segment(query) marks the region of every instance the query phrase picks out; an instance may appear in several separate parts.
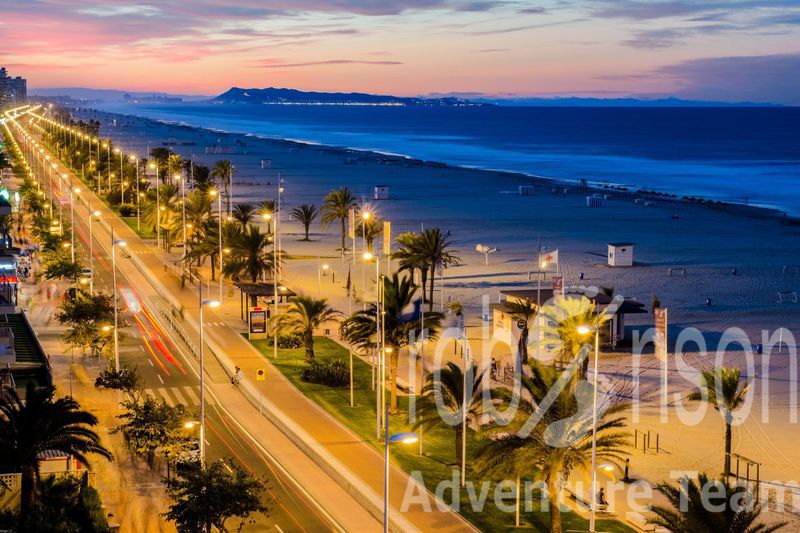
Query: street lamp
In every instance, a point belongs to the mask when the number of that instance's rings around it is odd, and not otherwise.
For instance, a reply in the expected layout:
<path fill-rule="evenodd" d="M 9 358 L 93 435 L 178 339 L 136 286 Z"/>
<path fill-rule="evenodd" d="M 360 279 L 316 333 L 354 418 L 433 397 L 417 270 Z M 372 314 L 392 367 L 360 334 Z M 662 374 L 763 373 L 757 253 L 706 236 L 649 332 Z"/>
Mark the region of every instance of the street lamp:
<path fill-rule="evenodd" d="M 223 288 L 222 275 L 223 260 L 222 227 L 222 203 L 221 205 L 222 196 L 218 190 L 211 190 L 209 193 L 213 199 L 215 196 L 218 200 L 218 216 L 219 248 L 219 272 L 218 276 L 219 282 L 219 299 L 222 300 L 222 292 Z"/>
<path fill-rule="evenodd" d="M 94 295 L 93 294 L 94 263 L 93 262 L 93 219 L 96 218 L 99 220 L 102 213 L 98 210 L 91 212 L 91 207 L 89 203 L 87 203 L 87 209 L 90 213 L 89 214 L 89 257 L 91 274 L 89 278 L 90 290 L 90 294 Z"/>
<path fill-rule="evenodd" d="M 157 247 L 161 248 L 160 233 L 160 193 L 159 170 L 158 165 L 154 163 L 149 163 L 148 167 L 151 169 L 155 169 L 156 185 L 157 208 L 156 209 L 156 219 Z"/>
<path fill-rule="evenodd" d="M 374 259 L 376 267 L 376 345 L 377 360 L 376 363 L 377 373 L 375 381 L 376 387 L 376 430 L 377 438 L 380 438 L 381 428 L 386 426 L 386 422 L 384 418 L 382 421 L 382 411 L 381 406 L 385 404 L 384 378 L 385 376 L 385 356 L 383 348 L 383 342 L 382 327 L 383 323 L 382 294 L 382 286 L 380 272 L 380 260 L 378 256 L 366 250 L 363 255 L 364 263 L 368 263 Z M 386 347 L 386 353 L 391 353 L 391 347 Z"/>
<path fill-rule="evenodd" d="M 118 317 L 117 294 L 116 269 L 115 251 L 117 246 L 123 248 L 128 244 L 123 240 L 114 239 L 114 230 L 112 225 L 111 230 L 112 266 L 113 299 L 114 303 L 114 344 L 115 366 L 115 371 L 119 372 L 120 367 L 119 360 L 118 331 Z"/>
<path fill-rule="evenodd" d="M 384 475 L 384 506 L 383 529 L 384 533 L 388 533 L 389 513 L 388 492 L 389 494 L 389 472 L 390 462 L 389 457 L 390 443 L 395 444 L 402 444 L 409 445 L 418 442 L 418 435 L 414 433 L 400 433 L 390 436 L 389 431 L 388 415 L 389 411 L 388 404 L 385 412 L 387 419 L 385 437 L 385 452 Z"/>
<path fill-rule="evenodd" d="M 200 326 L 199 329 L 200 334 L 199 345 L 200 385 L 200 454 L 201 466 L 205 467 L 205 404 L 204 397 L 205 393 L 204 380 L 204 330 L 203 309 L 206 305 L 211 308 L 215 308 L 220 306 L 220 300 L 203 300 L 202 295 L 202 281 L 198 285 L 199 317 Z"/>
<path fill-rule="evenodd" d="M 182 235 L 183 239 L 183 247 L 182 258 L 185 259 L 186 255 L 187 246 L 186 242 L 187 238 L 186 229 L 186 215 L 185 192 L 185 182 L 180 174 L 175 174 L 175 180 L 181 181 L 181 193 L 182 215 L 182 225 L 183 231 Z M 185 261 L 183 264 L 185 269 Z"/>
<path fill-rule="evenodd" d="M 81 189 L 77 187 L 70 190 L 70 196 L 71 218 L 71 259 L 72 263 L 75 263 L 75 233 L 74 204 L 74 200 L 73 193 L 76 195 L 80 195 Z"/>
<path fill-rule="evenodd" d="M 594 332 L 594 360 L 593 391 L 592 430 L 591 472 L 591 486 L 590 490 L 591 504 L 590 524 L 589 529 L 590 533 L 595 533 L 596 507 L 596 471 L 597 467 L 596 463 L 597 457 L 596 449 L 597 443 L 597 403 L 598 381 L 599 341 L 599 327 L 588 325 L 579 325 L 575 330 L 581 335 L 587 335 Z"/>

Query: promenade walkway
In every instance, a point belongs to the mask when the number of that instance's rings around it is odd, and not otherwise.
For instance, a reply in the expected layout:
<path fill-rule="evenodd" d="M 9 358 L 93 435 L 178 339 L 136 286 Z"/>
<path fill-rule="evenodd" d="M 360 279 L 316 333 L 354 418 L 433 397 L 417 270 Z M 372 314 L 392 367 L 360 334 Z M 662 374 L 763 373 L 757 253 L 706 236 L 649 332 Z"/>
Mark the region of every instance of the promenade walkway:
<path fill-rule="evenodd" d="M 238 319 L 239 297 L 229 297 L 224 290 L 220 311 L 204 309 L 205 334 L 208 348 L 207 357 L 215 357 L 229 375 L 235 366 L 241 367 L 244 377 L 239 390 L 234 389 L 223 376 L 206 376 L 210 391 L 263 446 L 330 513 L 343 528 L 352 531 L 376 531 L 382 518 L 383 456 L 301 393 L 241 336 L 242 324 Z M 169 267 L 164 253 L 142 239 L 96 197 L 85 189 L 75 207 L 76 217 L 85 227 L 89 211 L 101 211 L 101 222 L 94 224 L 95 246 L 110 253 L 112 227 L 116 239 L 127 240 L 127 257 L 117 254 L 118 267 L 133 288 L 144 300 L 178 312 L 180 325 L 196 345 L 199 328 L 198 294 L 193 286 L 182 287 L 180 280 Z M 440 510 L 429 493 L 424 493 L 432 510 L 426 513 L 419 504 L 401 514 L 398 510 L 410 483 L 416 483 L 398 468 L 392 466 L 389 487 L 392 529 L 407 531 L 467 531 L 475 528 L 449 509 Z M 69 187 L 80 186 L 79 180 L 67 169 Z M 218 290 L 213 284 L 203 298 L 218 298 Z M 257 369 L 266 370 L 266 381 L 255 381 Z M 68 210 L 67 197 L 62 197 L 66 217 Z"/>

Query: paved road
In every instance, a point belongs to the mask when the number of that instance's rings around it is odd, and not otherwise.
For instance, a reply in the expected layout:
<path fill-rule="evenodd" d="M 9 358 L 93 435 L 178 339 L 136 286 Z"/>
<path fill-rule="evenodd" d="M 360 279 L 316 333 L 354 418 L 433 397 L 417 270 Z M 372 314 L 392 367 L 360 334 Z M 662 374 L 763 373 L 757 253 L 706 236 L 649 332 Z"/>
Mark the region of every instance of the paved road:
<path fill-rule="evenodd" d="M 121 361 L 137 368 L 142 378 L 145 393 L 164 400 L 171 405 L 184 404 L 192 411 L 199 412 L 199 377 L 185 359 L 184 347 L 172 340 L 142 303 L 141 298 L 125 277 L 125 269 L 118 268 L 117 277 L 121 310 L 125 309 L 132 324 L 124 333 L 125 337 L 120 345 Z M 255 524 L 249 525 L 243 531 L 322 531 L 331 529 L 314 506 L 308 502 L 253 444 L 228 415 L 220 410 L 215 400 L 207 398 L 206 416 L 207 420 L 207 459 L 212 462 L 218 459 L 233 460 L 256 476 L 265 479 L 265 485 L 276 501 L 269 517 L 258 516 Z M 94 242 L 94 290 L 112 294 L 111 261 Z M 81 262 L 89 265 L 88 250 L 89 230 L 81 218 L 76 216 L 76 248 Z M 210 373 L 224 377 L 224 371 L 211 368 Z M 122 265 L 123 257 L 118 256 L 118 267 Z"/>

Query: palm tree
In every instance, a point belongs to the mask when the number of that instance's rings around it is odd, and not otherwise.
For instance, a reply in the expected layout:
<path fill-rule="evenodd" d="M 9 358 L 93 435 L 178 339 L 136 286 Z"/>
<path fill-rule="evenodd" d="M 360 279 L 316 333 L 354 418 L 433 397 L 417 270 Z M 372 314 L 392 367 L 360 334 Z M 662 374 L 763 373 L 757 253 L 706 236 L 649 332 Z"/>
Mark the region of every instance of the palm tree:
<path fill-rule="evenodd" d="M 551 533 L 562 533 L 561 514 L 559 503 L 564 484 L 574 469 L 590 470 L 592 450 L 592 421 L 591 402 L 578 403 L 575 386 L 558 381 L 562 373 L 553 367 L 544 366 L 535 361 L 531 366 L 532 373 L 530 377 L 523 374 L 520 379 L 521 391 L 515 391 L 519 404 L 514 416 L 507 425 L 493 424 L 484 432 L 492 438 L 476 455 L 475 467 L 478 472 L 495 475 L 512 473 L 518 476 L 527 473 L 544 481 L 546 485 Z M 596 458 L 621 468 L 629 444 L 629 433 L 619 430 L 626 426 L 625 418 L 617 415 L 625 408 L 625 404 L 604 402 L 598 410 L 596 437 Z M 570 364 L 577 367 L 577 360 Z"/>
<path fill-rule="evenodd" d="M 170 180 L 174 179 L 175 174 L 179 174 L 183 167 L 183 160 L 180 155 L 175 153 L 171 153 L 168 158 L 167 162 L 168 168 L 168 175 Z"/>
<path fill-rule="evenodd" d="M 418 312 L 422 302 L 415 297 L 417 288 L 407 276 L 400 277 L 396 272 L 391 278 L 383 277 L 383 303 L 381 319 L 381 326 L 384 330 L 385 338 L 385 346 L 390 355 L 391 397 L 390 412 L 394 414 L 397 410 L 397 368 L 401 348 L 408 346 L 410 334 L 415 338 L 420 337 Z M 365 310 L 359 311 L 347 318 L 341 325 L 340 330 L 344 339 L 361 349 L 372 349 L 376 348 L 377 306 L 374 302 L 369 304 Z M 443 317 L 442 313 L 425 313 L 426 339 L 435 338 Z"/>
<path fill-rule="evenodd" d="M 704 371 L 701 376 L 700 391 L 695 391 L 688 396 L 689 401 L 704 401 L 712 405 L 721 415 L 725 422 L 725 448 L 724 475 L 730 475 L 730 460 L 732 437 L 732 428 L 733 414 L 739 407 L 745 403 L 749 387 L 748 383 L 741 383 L 741 370 L 737 368 L 716 367 L 711 371 Z"/>
<path fill-rule="evenodd" d="M 417 407 L 418 420 L 415 424 L 415 428 L 421 427 L 426 430 L 443 423 L 452 428 L 455 433 L 455 465 L 460 468 L 462 463 L 463 415 L 465 375 L 461 368 L 453 362 L 448 362 L 446 366 L 426 376 L 426 380 L 421 392 L 422 400 Z M 468 426 L 484 414 L 486 404 L 483 400 L 483 381 L 485 370 L 478 372 L 477 365 L 472 364 L 466 375 L 467 386 L 466 419 Z"/>
<path fill-rule="evenodd" d="M 700 473 L 697 482 L 686 477 L 680 480 L 677 487 L 664 483 L 659 483 L 656 489 L 668 499 L 671 507 L 653 506 L 652 511 L 657 517 L 648 521 L 652 524 L 663 527 L 675 532 L 684 531 L 695 533 L 769 533 L 782 528 L 785 522 L 768 526 L 763 524 L 755 524 L 762 508 L 756 503 L 748 488 L 740 484 L 730 484 L 724 476 L 719 480 L 710 480 L 705 473 Z"/>
<path fill-rule="evenodd" d="M 143 222 L 155 232 L 158 224 L 161 231 L 165 231 L 165 235 L 164 244 L 165 248 L 169 248 L 171 240 L 175 233 L 176 228 L 179 229 L 182 222 L 182 216 L 178 208 L 180 196 L 178 187 L 173 183 L 164 183 L 155 188 L 149 189 L 146 194 L 145 204 L 142 214 Z"/>
<path fill-rule="evenodd" d="M 230 160 L 218 160 L 214 165 L 211 172 L 211 176 L 218 179 L 225 192 L 226 200 L 226 211 L 230 213 L 231 207 L 231 200 L 229 192 L 233 171 L 233 166 Z"/>
<path fill-rule="evenodd" d="M 349 217 L 349 211 L 357 206 L 357 201 L 348 187 L 343 187 L 339 189 L 331 191 L 325 196 L 321 212 L 323 225 L 328 225 L 336 221 L 340 221 L 341 235 L 341 249 L 343 253 L 346 248 L 345 246 L 346 232 L 346 222 Z"/>
<path fill-rule="evenodd" d="M 421 287 L 424 302 L 427 301 L 426 289 L 427 285 L 428 265 L 425 261 L 425 258 L 419 255 L 419 248 L 417 244 L 419 237 L 418 233 L 410 232 L 400 234 L 395 238 L 400 247 L 392 254 L 392 258 L 399 262 L 399 271 L 408 271 L 412 280 L 415 280 L 415 271 L 419 270 L 421 274 Z"/>
<path fill-rule="evenodd" d="M 273 272 L 275 267 L 272 250 L 270 250 L 272 244 L 269 235 L 256 226 L 251 225 L 235 239 L 230 243 L 231 257 L 224 265 L 223 273 L 233 279 L 237 279 L 244 275 L 248 275 L 253 283 L 263 278 L 267 272 Z"/>
<path fill-rule="evenodd" d="M 302 241 L 309 241 L 309 228 L 318 215 L 318 210 L 315 204 L 303 204 L 293 209 L 290 213 L 292 217 L 293 217 L 303 224 L 305 235 Z"/>
<path fill-rule="evenodd" d="M 313 332 L 324 323 L 337 320 L 341 317 L 341 313 L 330 307 L 325 299 L 316 299 L 305 296 L 296 296 L 288 309 L 277 317 L 277 323 L 294 331 L 302 331 L 307 363 L 313 362 L 315 357 L 314 348 Z"/>
<path fill-rule="evenodd" d="M 38 388 L 30 381 L 26 388 L 25 401 L 21 399 L 14 389 L 7 389 L 0 399 L 0 450 L 5 462 L 20 469 L 22 475 L 21 486 L 21 514 L 24 518 L 33 507 L 35 497 L 34 484 L 39 474 L 39 455 L 47 451 L 62 452 L 71 456 L 88 465 L 87 455 L 97 454 L 111 461 L 112 454 L 100 444 L 100 438 L 91 428 L 99 422 L 94 415 L 81 409 L 78 402 L 68 397 L 54 399 L 55 388 L 51 386 Z"/>
<path fill-rule="evenodd" d="M 530 322 L 537 314 L 537 305 L 526 299 L 519 300 L 505 301 L 505 312 L 516 322 L 523 325 L 520 329 L 520 336 L 518 342 L 518 354 L 520 358 L 520 364 L 528 364 L 528 351 L 527 347 Z"/>
<path fill-rule="evenodd" d="M 460 264 L 460 258 L 454 254 L 449 250 L 452 245 L 449 232 L 444 234 L 440 228 L 424 229 L 420 234 L 415 244 L 417 254 L 422 258 L 429 268 L 430 276 L 429 297 L 428 302 L 430 311 L 433 307 L 433 297 L 436 269 Z"/>
<path fill-rule="evenodd" d="M 186 197 L 186 204 L 185 209 L 186 213 L 187 233 L 187 239 L 191 240 L 194 235 L 205 227 L 206 223 L 210 221 L 213 210 L 212 201 L 209 195 L 198 190 L 190 192 Z"/>
<path fill-rule="evenodd" d="M 566 298 L 558 295 L 551 303 L 542 307 L 541 330 L 541 337 L 544 344 L 553 345 L 559 353 L 558 365 L 565 366 L 580 356 L 580 352 L 586 345 L 586 338 L 578 332 L 579 326 L 601 327 L 609 318 L 606 314 L 598 312 L 594 303 L 584 296 Z M 586 357 L 580 370 L 576 376 L 576 380 L 584 379 L 588 370 L 589 358 Z"/>
<path fill-rule="evenodd" d="M 277 211 L 277 200 L 264 200 L 258 204 L 258 212 L 263 219 L 267 220 L 267 233 L 272 233 L 272 227 L 271 223 L 272 217 Z"/>
<path fill-rule="evenodd" d="M 256 207 L 251 204 L 236 204 L 233 209 L 232 218 L 244 229 L 251 223 L 256 215 Z"/>
<path fill-rule="evenodd" d="M 368 219 L 364 220 L 363 218 L 359 221 L 357 229 L 356 228 L 357 235 L 362 235 L 366 243 L 368 251 L 372 252 L 374 240 L 382 233 L 383 225 L 384 220 L 376 216 L 372 216 Z"/>

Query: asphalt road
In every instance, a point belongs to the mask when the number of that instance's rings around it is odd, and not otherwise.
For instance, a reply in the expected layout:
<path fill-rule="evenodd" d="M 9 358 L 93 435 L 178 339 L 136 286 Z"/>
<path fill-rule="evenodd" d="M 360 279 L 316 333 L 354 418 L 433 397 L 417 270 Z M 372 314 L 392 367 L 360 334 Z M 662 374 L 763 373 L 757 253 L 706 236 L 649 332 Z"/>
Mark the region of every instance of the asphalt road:
<path fill-rule="evenodd" d="M 155 311 L 144 306 L 135 288 L 130 286 L 125 277 L 125 269 L 133 268 L 122 254 L 117 254 L 117 282 L 120 307 L 131 322 L 131 326 L 122 331 L 124 338 L 120 344 L 120 357 L 122 362 L 137 368 L 142 379 L 145 393 L 163 399 L 172 405 L 183 404 L 199 418 L 199 377 L 185 355 L 186 347 L 179 339 L 175 341 L 154 316 Z M 206 396 L 207 460 L 211 462 L 219 459 L 233 461 L 264 481 L 265 490 L 274 499 L 269 517 L 257 516 L 255 524 L 246 525 L 243 531 L 326 531 L 332 529 L 315 508 L 248 438 L 232 418 L 222 411 L 213 399 Z M 111 259 L 94 240 L 94 290 L 112 294 Z M 83 264 L 89 265 L 89 229 L 83 222 L 83 217 L 76 216 L 75 237 L 77 254 Z M 213 380 L 228 379 L 220 368 L 217 373 L 213 367 L 207 370 Z M 64 205 L 64 220 L 69 218 L 68 205 Z"/>

